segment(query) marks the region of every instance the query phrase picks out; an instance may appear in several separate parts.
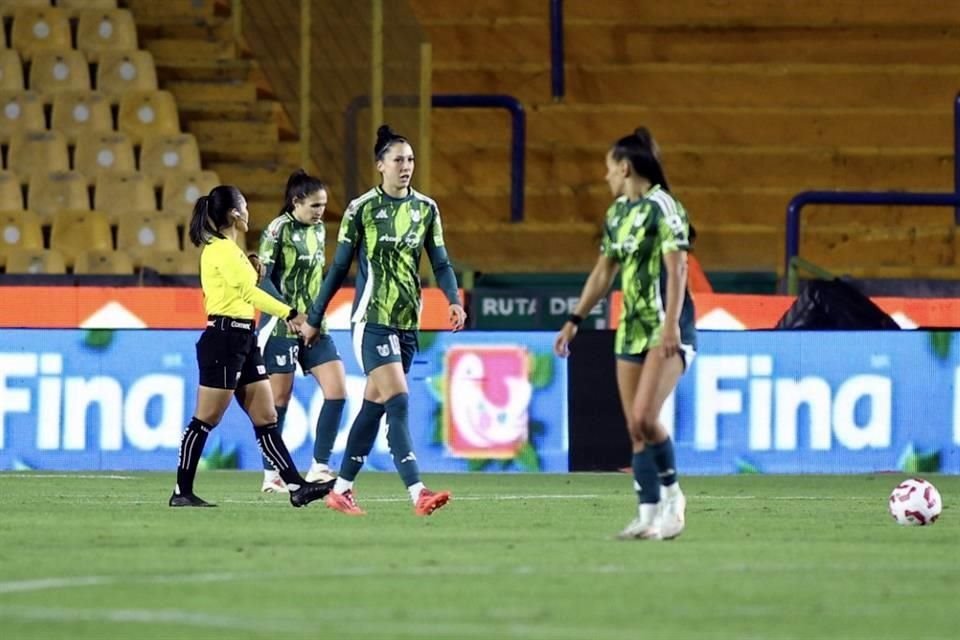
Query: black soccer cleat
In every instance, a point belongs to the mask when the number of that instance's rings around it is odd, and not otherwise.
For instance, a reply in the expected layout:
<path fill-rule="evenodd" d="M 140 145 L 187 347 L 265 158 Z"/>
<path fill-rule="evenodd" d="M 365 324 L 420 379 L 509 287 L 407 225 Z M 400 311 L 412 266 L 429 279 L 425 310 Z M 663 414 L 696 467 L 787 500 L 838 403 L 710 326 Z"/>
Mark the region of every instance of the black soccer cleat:
<path fill-rule="evenodd" d="M 335 483 L 335 478 L 328 481 L 316 483 L 307 481 L 289 494 L 291 505 L 296 508 L 302 507 L 314 501 L 324 498 L 332 489 Z"/>
<path fill-rule="evenodd" d="M 210 503 L 193 494 L 174 494 L 170 496 L 169 505 L 171 507 L 196 507 L 209 508 L 216 507 L 216 504 Z"/>

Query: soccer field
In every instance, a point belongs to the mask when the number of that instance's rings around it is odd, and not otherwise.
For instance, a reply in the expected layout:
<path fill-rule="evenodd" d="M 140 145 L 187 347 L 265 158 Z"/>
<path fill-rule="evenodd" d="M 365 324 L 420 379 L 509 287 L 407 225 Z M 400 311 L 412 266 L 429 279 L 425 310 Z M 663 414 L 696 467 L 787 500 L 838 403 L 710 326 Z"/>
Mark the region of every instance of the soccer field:
<path fill-rule="evenodd" d="M 315 638 L 529 638 L 533 639 L 716 638 L 955 638 L 960 617 L 955 607 L 960 588 L 958 560 L 960 477 L 932 476 L 944 499 L 944 514 L 933 527 L 897 527 L 886 513 L 886 497 L 901 476 L 685 477 L 682 481 L 688 500 L 688 530 L 673 542 L 619 542 L 611 538 L 636 512 L 629 476 L 616 474 L 427 476 L 428 487 L 452 489 L 455 501 L 430 518 L 416 518 L 396 475 L 365 473 L 358 484 L 358 500 L 370 515 L 352 519 L 315 504 L 300 510 L 290 509 L 285 496 L 261 495 L 259 473 L 201 472 L 197 493 L 220 504 L 218 509 L 171 510 L 165 505 L 174 474 L 119 473 L 110 475 L 0 474 L 0 634 L 4 639 Z"/>

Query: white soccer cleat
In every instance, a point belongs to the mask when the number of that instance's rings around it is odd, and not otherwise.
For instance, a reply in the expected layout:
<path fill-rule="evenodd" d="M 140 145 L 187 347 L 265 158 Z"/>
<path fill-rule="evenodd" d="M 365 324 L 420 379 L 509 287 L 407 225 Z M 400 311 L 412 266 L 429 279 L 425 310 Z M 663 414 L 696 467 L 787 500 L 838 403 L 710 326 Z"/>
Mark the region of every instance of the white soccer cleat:
<path fill-rule="evenodd" d="M 319 463 L 313 461 L 304 479 L 308 482 L 316 482 L 321 483 L 328 482 L 336 478 L 337 474 L 331 470 L 327 464 Z"/>
<path fill-rule="evenodd" d="M 660 540 L 663 538 L 659 518 L 652 520 L 638 516 L 625 527 L 621 532 L 617 534 L 617 538 L 621 540 Z"/>
<path fill-rule="evenodd" d="M 663 539 L 670 540 L 679 536 L 683 531 L 685 527 L 685 512 L 686 502 L 684 494 L 678 488 L 672 496 L 662 501 L 661 532 Z"/>
<path fill-rule="evenodd" d="M 289 490 L 284 482 L 280 477 L 278 472 L 274 471 L 265 471 L 263 482 L 261 488 L 261 492 L 266 493 L 289 493 Z"/>

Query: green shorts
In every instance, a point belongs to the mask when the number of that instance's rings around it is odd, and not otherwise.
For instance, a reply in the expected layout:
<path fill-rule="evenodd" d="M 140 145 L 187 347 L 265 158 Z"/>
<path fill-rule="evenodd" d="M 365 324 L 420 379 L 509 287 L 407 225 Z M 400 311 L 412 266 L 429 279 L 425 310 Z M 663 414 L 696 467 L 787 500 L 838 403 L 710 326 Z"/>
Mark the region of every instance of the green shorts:
<path fill-rule="evenodd" d="M 402 364 L 404 373 L 409 373 L 414 356 L 418 349 L 418 332 L 414 330 L 404 330 L 377 324 L 358 323 L 353 326 L 353 342 L 355 354 L 358 362 L 366 375 L 382 365 L 398 362 Z"/>
<path fill-rule="evenodd" d="M 268 374 L 293 373 L 296 369 L 296 364 L 299 363 L 304 375 L 308 375 L 313 368 L 331 361 L 340 360 L 340 356 L 333 340 L 329 334 L 321 334 L 311 347 L 306 347 L 301 339 L 275 336 L 271 335 L 263 348 L 263 357 Z"/>

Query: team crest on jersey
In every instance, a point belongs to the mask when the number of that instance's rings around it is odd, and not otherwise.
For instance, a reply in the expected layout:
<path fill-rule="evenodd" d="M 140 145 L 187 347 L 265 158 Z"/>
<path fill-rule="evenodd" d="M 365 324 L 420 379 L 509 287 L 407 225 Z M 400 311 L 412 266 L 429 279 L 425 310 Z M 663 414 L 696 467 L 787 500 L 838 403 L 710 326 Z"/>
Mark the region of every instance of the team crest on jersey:
<path fill-rule="evenodd" d="M 411 211 L 410 216 L 412 222 L 416 223 L 420 221 L 421 219 L 421 214 L 419 210 L 415 209 Z"/>
<path fill-rule="evenodd" d="M 420 242 L 420 238 L 418 234 L 414 232 L 408 232 L 404 237 L 404 242 L 408 247 L 413 248 L 417 248 Z"/>

